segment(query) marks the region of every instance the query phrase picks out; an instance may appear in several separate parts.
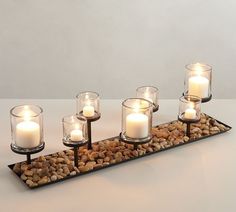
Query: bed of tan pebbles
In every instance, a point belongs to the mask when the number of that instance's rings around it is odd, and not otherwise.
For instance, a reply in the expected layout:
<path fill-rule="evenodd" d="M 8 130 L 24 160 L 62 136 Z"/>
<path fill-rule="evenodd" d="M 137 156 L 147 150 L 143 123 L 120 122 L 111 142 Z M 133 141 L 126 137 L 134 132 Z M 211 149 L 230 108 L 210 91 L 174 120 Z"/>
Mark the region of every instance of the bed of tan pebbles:
<path fill-rule="evenodd" d="M 153 136 L 153 140 L 147 144 L 139 145 L 137 150 L 133 150 L 133 145 L 126 144 L 122 142 L 117 138 L 109 140 L 100 141 L 93 144 L 93 150 L 87 150 L 85 146 L 79 149 L 79 164 L 78 168 L 73 165 L 74 155 L 73 150 L 70 149 L 46 156 L 41 156 L 33 160 L 31 164 L 29 165 L 24 162 L 15 164 L 13 169 L 29 187 L 35 187 L 70 176 L 96 169 L 136 157 L 144 155 L 148 153 L 155 152 L 167 148 L 188 142 L 190 140 L 228 130 L 228 128 L 209 117 L 203 114 L 199 123 L 192 124 L 191 129 L 191 138 L 185 136 L 186 125 L 178 121 L 174 121 L 170 123 L 160 125 L 152 130 Z"/>

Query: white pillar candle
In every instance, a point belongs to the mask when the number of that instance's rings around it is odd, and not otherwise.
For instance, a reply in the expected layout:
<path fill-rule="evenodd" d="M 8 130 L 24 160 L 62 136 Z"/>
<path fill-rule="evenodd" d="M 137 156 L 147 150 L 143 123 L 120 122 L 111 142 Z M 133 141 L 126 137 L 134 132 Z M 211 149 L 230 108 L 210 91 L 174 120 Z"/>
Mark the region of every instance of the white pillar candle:
<path fill-rule="evenodd" d="M 184 117 L 186 119 L 196 119 L 196 110 L 192 108 L 189 108 L 185 110 Z"/>
<path fill-rule="evenodd" d="M 86 117 L 93 117 L 95 113 L 94 107 L 90 105 L 87 105 L 83 107 L 83 115 Z"/>
<path fill-rule="evenodd" d="M 70 137 L 71 141 L 82 141 L 84 139 L 82 131 L 78 129 L 74 129 L 76 130 L 72 130 L 70 133 Z"/>
<path fill-rule="evenodd" d="M 129 114 L 126 118 L 126 134 L 128 137 L 135 138 L 144 138 L 148 136 L 149 131 L 148 122 L 148 116 L 140 113 L 131 113 L 133 114 Z"/>
<path fill-rule="evenodd" d="M 205 77 L 201 76 L 193 76 L 189 78 L 189 83 L 188 94 L 190 95 L 194 95 L 199 97 L 202 98 L 208 97 L 209 84 L 209 80 Z"/>
<path fill-rule="evenodd" d="M 40 126 L 36 122 L 30 121 L 25 121 L 18 123 L 16 126 L 16 145 L 23 148 L 32 148 L 37 147 L 40 143 Z"/>

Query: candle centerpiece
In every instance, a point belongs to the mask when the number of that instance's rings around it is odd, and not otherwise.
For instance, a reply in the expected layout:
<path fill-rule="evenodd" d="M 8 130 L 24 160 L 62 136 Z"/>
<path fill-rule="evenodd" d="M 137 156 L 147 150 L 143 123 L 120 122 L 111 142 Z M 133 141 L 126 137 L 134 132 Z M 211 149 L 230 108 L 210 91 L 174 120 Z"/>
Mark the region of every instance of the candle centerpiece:
<path fill-rule="evenodd" d="M 36 158 L 31 162 L 31 154 L 39 152 L 44 148 L 43 135 L 42 110 L 40 107 L 32 105 L 17 106 L 11 110 L 11 118 L 12 140 L 11 148 L 14 152 L 27 155 L 27 165 L 24 161 L 9 165 L 9 168 L 13 170 L 21 180 L 25 182 L 30 188 L 35 188 L 68 179 L 108 167 L 173 148 L 226 132 L 231 129 L 231 127 L 205 114 L 201 114 L 201 102 L 208 102 L 211 98 L 211 67 L 204 64 L 197 63 L 186 66 L 187 70 L 184 95 L 180 98 L 178 119 L 167 123 L 152 127 L 152 114 L 159 109 L 158 98 L 158 89 L 151 86 L 145 86 L 137 88 L 136 93 L 137 98 L 129 98 L 122 102 L 122 130 L 119 136 L 114 137 L 95 142 L 92 147 L 91 122 L 98 120 L 100 118 L 99 95 L 94 92 L 83 92 L 77 95 L 77 104 L 76 115 L 67 116 L 62 119 L 63 131 L 63 144 L 68 147 L 72 147 L 74 151 L 69 149 Z M 88 149 L 82 146 L 88 144 Z"/>
<path fill-rule="evenodd" d="M 74 151 L 74 164 L 77 168 L 78 166 L 78 151 L 79 147 L 84 145 L 87 144 L 88 140 L 87 127 L 87 120 L 83 116 L 71 115 L 69 116 L 67 116 L 62 119 L 63 129 L 63 143 L 64 145 L 69 147 L 73 147 Z"/>
<path fill-rule="evenodd" d="M 77 102 L 77 106 L 76 111 L 77 115 L 85 117 L 87 121 L 88 141 L 88 149 L 92 149 L 92 139 L 91 126 L 91 122 L 98 121 L 96 120 L 100 119 L 101 114 L 100 113 L 100 98 L 98 93 L 94 92 L 86 91 L 88 92 L 83 92 L 79 93 L 76 97 Z"/>
<path fill-rule="evenodd" d="M 151 102 L 152 104 L 153 102 L 153 112 L 154 112 L 158 111 L 159 107 L 158 98 L 159 92 L 158 88 L 157 88 L 153 86 L 141 86 L 143 87 L 138 87 L 136 90 L 136 94 L 137 98 L 143 98 Z"/>
<path fill-rule="evenodd" d="M 151 132 L 152 122 L 153 104 L 145 99 L 139 98 L 130 98 L 125 100 L 122 104 L 122 131 L 120 135 L 121 140 L 127 143 L 134 144 L 134 148 L 136 149 L 138 144 L 141 144 L 149 142 L 152 138 Z"/>
<path fill-rule="evenodd" d="M 186 134 L 190 139 L 190 127 L 191 123 L 195 123 L 199 121 L 201 117 L 201 98 L 197 96 L 187 95 L 183 95 L 185 96 L 180 97 L 179 102 L 179 111 L 178 120 L 187 124 Z"/>
<path fill-rule="evenodd" d="M 27 162 L 30 163 L 31 161 L 30 155 L 36 153 L 40 151 L 44 148 L 43 133 L 43 119 L 42 115 L 43 111 L 42 108 L 39 107 L 35 105 L 21 105 L 15 107 L 11 109 L 10 113 L 11 123 L 11 128 L 12 140 L 11 147 L 12 151 L 13 151 L 19 154 L 23 154 L 27 155 Z"/>
<path fill-rule="evenodd" d="M 186 69 L 187 69 L 186 73 L 185 82 L 185 89 L 184 94 L 186 95 L 190 95 L 197 96 L 201 98 L 202 102 L 205 102 L 210 101 L 211 97 L 212 99 L 211 89 L 212 71 L 212 67 L 206 64 L 198 63 L 194 63 L 196 64 L 190 64 L 186 65 Z"/>

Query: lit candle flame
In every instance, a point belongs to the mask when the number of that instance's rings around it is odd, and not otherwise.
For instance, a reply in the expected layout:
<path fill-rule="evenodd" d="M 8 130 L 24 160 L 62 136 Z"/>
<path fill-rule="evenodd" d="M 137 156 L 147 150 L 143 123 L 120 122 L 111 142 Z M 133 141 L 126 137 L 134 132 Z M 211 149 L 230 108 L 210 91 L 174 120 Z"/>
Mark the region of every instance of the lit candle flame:
<path fill-rule="evenodd" d="M 194 109 L 194 103 L 192 102 L 189 103 L 189 108 Z"/>
<path fill-rule="evenodd" d="M 139 104 L 137 102 L 133 105 L 134 109 L 134 112 L 138 113 L 140 109 Z"/>
<path fill-rule="evenodd" d="M 85 100 L 86 106 L 91 106 L 91 101 L 89 99 L 89 95 L 87 93 L 85 96 Z"/>
<path fill-rule="evenodd" d="M 204 69 L 203 68 L 201 63 L 197 63 L 194 65 L 194 69 L 196 73 L 196 74 L 200 76 L 202 73 Z"/>
<path fill-rule="evenodd" d="M 27 111 L 24 111 L 24 116 L 23 114 L 24 120 L 25 121 L 29 121 L 30 120 L 31 112 L 29 110 L 25 110 Z"/>

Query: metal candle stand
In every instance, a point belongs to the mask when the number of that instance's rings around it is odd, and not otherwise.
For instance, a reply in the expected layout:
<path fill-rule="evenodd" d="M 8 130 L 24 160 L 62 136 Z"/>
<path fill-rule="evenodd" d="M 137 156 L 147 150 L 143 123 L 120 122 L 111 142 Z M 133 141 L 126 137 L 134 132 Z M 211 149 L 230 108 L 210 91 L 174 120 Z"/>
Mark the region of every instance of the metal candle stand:
<path fill-rule="evenodd" d="M 122 130 L 119 136 L 114 138 L 106 139 L 106 141 L 111 142 L 115 141 L 119 143 L 119 141 L 132 145 L 134 150 L 137 150 L 139 145 L 151 142 L 153 138 L 151 129 L 152 127 L 152 115 L 159 110 L 158 97 L 159 92 L 157 88 L 152 86 L 144 86 L 137 88 L 136 93 L 137 98 L 130 98 L 125 100 L 122 104 Z M 186 66 L 187 72 L 186 71 L 185 87 L 182 98 L 180 96 L 180 108 L 178 118 L 182 123 L 186 123 L 186 136 L 191 137 L 191 124 L 199 122 L 201 118 L 201 103 L 206 103 L 212 99 L 211 89 L 212 67 L 206 64 L 195 63 Z M 70 117 L 69 122 L 63 122 L 63 133 L 64 135 L 63 144 L 68 147 L 72 147 L 74 152 L 74 166 L 78 168 L 79 154 L 79 147 L 83 146 L 87 144 L 87 149 L 92 150 L 92 132 L 91 126 L 92 122 L 99 120 L 101 116 L 99 106 L 100 96 L 95 92 L 88 91 L 80 93 L 76 96 L 77 100 L 77 114 Z M 97 166 L 85 171 L 80 170 L 73 175 L 69 175 L 54 182 L 50 180 L 44 184 L 37 184 L 35 188 L 57 182 L 99 170 L 132 160 L 190 143 L 222 133 L 223 133 L 231 129 L 231 127 L 221 122 L 214 119 L 216 121 L 220 124 L 224 125 L 224 128 L 214 133 L 210 133 L 206 135 L 203 134 L 198 138 L 187 139 L 187 142 L 183 137 L 183 142 L 175 144 L 176 143 L 170 141 L 169 145 L 158 148 L 152 148 L 143 154 L 134 154 L 129 157 L 113 162 L 108 162 L 101 164 L 96 161 L 91 159 Z M 44 149 L 45 143 L 41 142 L 40 146 L 31 149 L 15 147 L 14 142 L 18 139 L 13 139 L 13 143 L 11 146 L 12 151 L 19 154 L 25 154 L 27 157 L 27 163 L 31 164 L 31 154 L 38 153 Z M 19 113 L 27 109 L 25 107 L 13 114 L 11 110 L 11 124 L 13 128 L 12 134 L 15 135 L 15 129 L 19 121 L 19 117 L 23 116 Z M 83 123 L 80 125 L 85 127 L 73 127 L 72 129 L 82 131 L 82 137 L 78 137 L 81 134 L 73 134 L 78 139 L 71 140 L 66 138 L 72 138 L 72 135 L 71 126 L 78 124 L 76 121 L 79 116 L 83 117 Z M 31 106 L 32 111 L 38 116 L 33 115 L 30 117 L 34 119 L 38 118 L 35 122 L 42 128 L 42 110 Z M 19 173 L 14 170 L 15 166 L 22 163 L 8 165 L 13 170 L 18 177 L 31 188 L 27 181 L 21 178 L 21 172 Z M 196 89 L 195 87 L 196 81 L 200 78 L 204 83 L 202 86 Z M 138 127 L 133 126 L 133 121 L 137 120 L 141 121 Z M 43 141 L 43 134 L 41 129 L 41 140 L 39 141 Z M 104 141 L 99 141 L 94 145 L 99 145 L 99 142 L 105 142 Z M 159 143 L 154 138 L 153 143 Z M 24 120 L 28 119 L 27 112 Z M 201 98 L 202 96 L 206 96 L 207 93 L 207 97 Z M 148 128 L 148 133 L 146 132 Z"/>
<path fill-rule="evenodd" d="M 19 148 L 20 147 L 15 148 L 13 144 L 9 145 L 11 146 L 11 150 L 14 152 L 18 154 L 25 155 L 26 155 L 27 159 L 27 161 L 26 159 L 27 164 L 31 164 L 31 154 L 35 154 L 43 150 L 45 146 L 45 142 L 44 142 L 37 147 L 31 149 Z"/>
<path fill-rule="evenodd" d="M 151 136 L 150 136 L 146 138 L 141 139 L 137 138 L 138 139 L 132 138 L 128 138 L 122 135 L 122 133 L 120 133 L 119 137 L 122 142 L 123 140 L 123 142 L 128 144 L 132 144 L 134 148 L 134 150 L 137 150 L 138 149 L 138 145 L 144 144 L 149 142 L 151 141 L 153 137 Z"/>
<path fill-rule="evenodd" d="M 86 145 L 88 142 L 89 141 L 83 141 L 75 143 L 66 141 L 63 139 L 63 144 L 68 147 L 72 147 L 74 152 L 74 166 L 77 167 L 78 167 L 78 153 L 79 147 Z"/>
<path fill-rule="evenodd" d="M 189 119 L 182 119 L 179 117 L 178 116 L 178 120 L 184 123 L 186 123 L 187 127 L 186 130 L 186 134 L 190 139 L 191 133 L 191 125 L 192 123 L 196 123 L 200 121 L 200 119 L 193 120 Z M 205 103 L 211 100 L 212 96 L 211 94 L 210 96 L 206 98 L 202 98 L 201 101 L 203 103 Z"/>
<path fill-rule="evenodd" d="M 86 117 L 84 116 L 87 120 L 88 132 L 88 149 L 92 149 L 92 136 L 91 127 L 91 123 L 96 121 L 100 119 L 101 115 L 100 113 L 95 112 L 95 115 L 91 117 Z M 83 111 L 82 111 L 78 114 L 82 116 L 83 116 Z"/>
<path fill-rule="evenodd" d="M 184 123 L 186 123 L 187 126 L 186 131 L 186 137 L 187 135 L 190 139 L 191 133 L 191 125 L 192 123 L 196 123 L 200 121 L 200 119 L 195 120 L 191 120 L 185 119 L 185 120 L 178 117 L 178 120 Z"/>
<path fill-rule="evenodd" d="M 191 133 L 191 125 L 192 123 L 196 123 L 200 121 L 200 119 L 194 120 L 189 120 L 191 119 L 187 120 L 187 119 L 185 120 L 178 117 L 178 120 L 184 123 L 186 123 L 187 127 L 186 130 L 186 134 L 190 139 Z M 209 97 L 201 98 L 201 103 L 205 103 L 211 100 L 212 98 L 212 93 Z"/>

